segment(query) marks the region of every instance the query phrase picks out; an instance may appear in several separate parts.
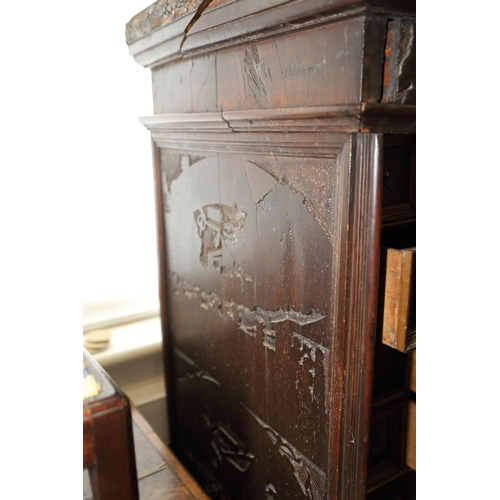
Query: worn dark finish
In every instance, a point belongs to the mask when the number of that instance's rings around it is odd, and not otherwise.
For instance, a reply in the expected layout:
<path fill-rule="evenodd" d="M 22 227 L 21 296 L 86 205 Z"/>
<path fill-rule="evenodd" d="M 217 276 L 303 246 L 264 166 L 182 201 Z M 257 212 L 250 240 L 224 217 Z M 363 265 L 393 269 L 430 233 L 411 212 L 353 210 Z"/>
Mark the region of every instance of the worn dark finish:
<path fill-rule="evenodd" d="M 83 468 L 88 469 L 93 493 L 95 500 L 114 500 L 118 498 L 125 500 L 138 500 L 137 477 L 133 442 L 129 400 L 119 389 L 102 369 L 85 350 L 83 350 L 84 372 L 98 382 L 102 390 L 94 396 L 83 398 Z"/>
<path fill-rule="evenodd" d="M 416 220 L 416 152 L 415 135 L 386 135 L 384 142 L 383 192 L 383 205 L 382 213 L 384 226 L 399 225 L 408 223 Z M 392 246 L 400 246 L 401 236 L 398 236 Z"/>
<path fill-rule="evenodd" d="M 414 19 L 400 19 L 391 19 L 387 25 L 387 35 L 385 53 L 384 73 L 382 102 L 397 104 L 415 104 L 416 98 L 416 24 Z"/>
<path fill-rule="evenodd" d="M 379 274 L 380 250 L 389 229 L 395 240 L 410 233 L 415 220 L 414 169 L 415 102 L 409 90 L 399 98 L 405 79 L 411 78 L 412 56 L 405 57 L 404 47 L 414 50 L 414 31 L 407 44 L 405 27 L 414 25 L 414 5 L 410 2 L 322 0 L 272 1 L 213 1 L 144 33 L 129 44 L 136 61 L 152 69 L 155 116 L 142 118 L 154 141 L 162 314 L 172 447 L 213 499 L 362 499 L 368 491 L 404 472 L 407 360 L 387 352 L 381 342 Z M 373 448 L 379 449 L 378 461 L 374 462 Z"/>
<path fill-rule="evenodd" d="M 169 449 L 161 440 L 137 409 L 132 406 L 133 430 L 133 436 L 137 468 L 137 474 L 139 494 L 139 498 L 150 500 L 209 500 L 206 495 Z M 90 478 L 88 472 L 84 470 L 83 479 L 83 500 L 91 500 L 95 498 L 92 493 L 90 485 Z"/>

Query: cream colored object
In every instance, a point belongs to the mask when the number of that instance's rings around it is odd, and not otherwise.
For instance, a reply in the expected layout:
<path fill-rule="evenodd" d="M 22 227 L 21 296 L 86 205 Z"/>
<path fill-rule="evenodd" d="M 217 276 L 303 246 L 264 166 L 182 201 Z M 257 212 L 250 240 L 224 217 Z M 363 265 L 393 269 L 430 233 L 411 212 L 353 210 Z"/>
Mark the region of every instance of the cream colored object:
<path fill-rule="evenodd" d="M 111 330 L 92 330 L 84 334 L 83 346 L 87 349 L 89 353 L 93 354 L 99 352 L 103 350 L 108 346 L 111 335 Z"/>
<path fill-rule="evenodd" d="M 89 398 L 97 396 L 102 390 L 102 386 L 98 381 L 92 374 L 88 372 L 86 368 L 86 364 L 84 362 L 83 367 L 83 400 L 89 399 Z"/>

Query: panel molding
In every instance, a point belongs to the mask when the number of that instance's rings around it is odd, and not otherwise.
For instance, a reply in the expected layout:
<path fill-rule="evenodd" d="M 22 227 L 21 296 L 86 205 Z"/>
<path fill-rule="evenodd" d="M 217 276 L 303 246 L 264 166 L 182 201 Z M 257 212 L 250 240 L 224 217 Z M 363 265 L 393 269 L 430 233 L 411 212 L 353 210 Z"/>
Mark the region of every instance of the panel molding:
<path fill-rule="evenodd" d="M 159 114 L 139 118 L 140 122 L 152 132 L 168 131 L 185 131 L 236 132 L 257 131 L 282 132 L 286 131 L 307 132 L 336 131 L 357 131 L 360 115 L 361 105 L 335 105 L 333 106 L 319 106 L 287 108 L 263 109 L 198 113 L 179 113 Z"/>
<path fill-rule="evenodd" d="M 321 156 L 331 156 L 332 132 L 358 133 L 356 132 L 386 133 L 393 131 L 415 133 L 415 106 L 402 106 L 389 104 L 364 103 L 360 105 L 346 105 L 267 109 L 258 110 L 197 113 L 174 113 L 153 115 L 139 118 L 140 122 L 149 130 L 156 145 L 160 147 L 173 147 L 179 149 L 194 149 L 223 152 L 230 146 L 234 151 L 243 152 L 268 153 L 274 151 L 267 135 L 272 134 L 274 138 L 272 142 L 283 147 L 278 152 L 282 154 L 289 154 Z M 300 142 L 292 133 L 301 133 Z M 309 140 L 304 141 L 304 132 L 308 134 Z M 304 154 L 300 152 L 305 148 Z"/>
<path fill-rule="evenodd" d="M 338 351 L 332 363 L 339 371 L 342 366 L 342 388 L 334 397 L 333 403 L 342 414 L 332 421 L 333 459 L 338 465 L 338 477 L 332 476 L 330 498 L 350 500 L 365 498 L 367 476 L 369 433 L 377 307 L 379 253 L 380 249 L 382 162 L 381 134 L 354 134 L 346 151 L 340 157 L 344 164 L 344 184 L 348 191 L 344 196 L 343 218 L 348 217 L 343 240 L 347 245 L 341 248 L 345 288 L 338 296 L 339 303 L 337 325 L 334 341 Z"/>

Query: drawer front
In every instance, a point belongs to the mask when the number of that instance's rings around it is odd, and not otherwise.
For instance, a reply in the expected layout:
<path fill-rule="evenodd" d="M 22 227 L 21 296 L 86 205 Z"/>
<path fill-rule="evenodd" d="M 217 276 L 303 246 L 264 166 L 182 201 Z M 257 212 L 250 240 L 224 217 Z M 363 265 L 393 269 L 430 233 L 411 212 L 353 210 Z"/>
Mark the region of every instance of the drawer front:
<path fill-rule="evenodd" d="M 387 249 L 386 258 L 387 263 L 384 302 L 382 343 L 403 352 L 407 352 L 416 347 L 416 313 L 415 308 L 416 274 L 416 248 L 401 249 Z"/>
<path fill-rule="evenodd" d="M 406 444 L 406 464 L 413 469 L 416 470 L 416 403 L 410 401 L 408 404 L 407 427 Z"/>
<path fill-rule="evenodd" d="M 409 388 L 410 390 L 416 393 L 416 349 L 411 352 L 410 365 L 410 369 Z"/>

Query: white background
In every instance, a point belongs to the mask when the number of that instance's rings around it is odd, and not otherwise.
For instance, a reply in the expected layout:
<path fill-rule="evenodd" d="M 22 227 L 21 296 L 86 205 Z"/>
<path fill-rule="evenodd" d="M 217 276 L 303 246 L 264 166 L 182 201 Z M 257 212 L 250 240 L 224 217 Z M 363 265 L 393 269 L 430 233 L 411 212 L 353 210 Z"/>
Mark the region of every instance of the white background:
<path fill-rule="evenodd" d="M 129 54 L 125 39 L 125 23 L 152 2 L 145 0 L 91 0 L 83 2 L 1 2 L 0 115 L 2 127 L 0 142 L 0 331 L 2 342 L 0 373 L 2 382 L 0 423 L 2 431 L 2 498 L 27 500 L 36 498 L 79 499 L 82 493 L 81 341 L 82 325 L 82 303 L 157 294 L 155 220 L 150 135 L 136 118 L 153 113 L 150 70 L 140 67 Z"/>
<path fill-rule="evenodd" d="M 82 297 L 108 296 L 118 289 L 148 293 L 155 279 L 154 216 L 149 136 L 136 117 L 152 113 L 150 75 L 127 55 L 123 25 L 148 4 L 136 1 L 37 2 L 29 1 L 1 3 L 0 116 L 2 125 L 0 151 L 0 308 L 1 362 L 2 498 L 14 499 L 49 498 L 66 500 L 81 497 L 81 343 Z M 418 153 L 419 243 L 418 298 L 419 345 L 418 490 L 420 499 L 481 499 L 498 498 L 499 398 L 498 200 L 497 105 L 497 18 L 492 9 L 459 8 L 446 3 L 420 2 L 418 11 L 419 139 Z"/>

